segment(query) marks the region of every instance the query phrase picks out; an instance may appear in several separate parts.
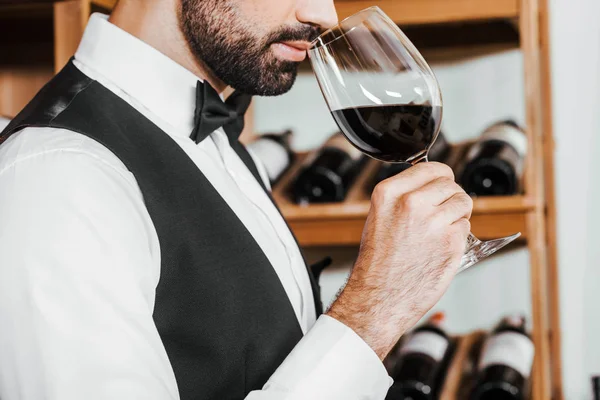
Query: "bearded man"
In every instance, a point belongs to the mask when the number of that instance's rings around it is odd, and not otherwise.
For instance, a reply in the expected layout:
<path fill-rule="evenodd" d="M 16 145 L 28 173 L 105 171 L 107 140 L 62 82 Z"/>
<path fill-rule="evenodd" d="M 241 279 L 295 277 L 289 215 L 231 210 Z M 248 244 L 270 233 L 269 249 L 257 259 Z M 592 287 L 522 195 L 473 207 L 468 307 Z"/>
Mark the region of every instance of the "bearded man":
<path fill-rule="evenodd" d="M 457 270 L 469 230 L 471 200 L 455 183 L 450 168 L 436 163 L 421 164 L 376 186 L 359 253 L 347 285 L 324 315 L 317 286 L 286 223 L 271 200 L 263 168 L 238 140 L 251 95 L 273 96 L 289 91 L 312 39 L 338 21 L 332 0 L 120 0 L 111 16 L 93 15 L 74 58 L 0 134 L 0 398 L 4 400 L 198 399 L 233 400 L 383 399 L 391 383 L 381 361 L 395 344 L 441 297 Z M 228 86 L 236 91 L 223 102 L 221 94 Z"/>

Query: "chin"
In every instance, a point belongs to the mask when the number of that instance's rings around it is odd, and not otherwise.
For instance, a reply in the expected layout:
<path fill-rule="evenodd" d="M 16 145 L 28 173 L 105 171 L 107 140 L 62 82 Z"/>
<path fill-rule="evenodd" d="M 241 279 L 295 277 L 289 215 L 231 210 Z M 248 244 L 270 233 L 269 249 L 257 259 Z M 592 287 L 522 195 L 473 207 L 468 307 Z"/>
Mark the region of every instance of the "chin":
<path fill-rule="evenodd" d="M 254 96 L 278 96 L 287 93 L 292 87 L 296 80 L 299 66 L 295 63 L 286 63 L 282 65 L 271 65 L 271 68 L 261 68 L 238 70 L 233 74 L 222 74 L 220 78 L 224 82 L 229 86 L 244 93 Z"/>
<path fill-rule="evenodd" d="M 264 96 L 277 96 L 282 95 L 290 91 L 294 84 L 296 80 L 297 76 L 297 71 L 288 71 L 290 72 L 279 73 L 271 75 L 268 79 L 269 81 L 262 85 L 259 91 L 260 93 L 256 93 L 257 95 Z"/>

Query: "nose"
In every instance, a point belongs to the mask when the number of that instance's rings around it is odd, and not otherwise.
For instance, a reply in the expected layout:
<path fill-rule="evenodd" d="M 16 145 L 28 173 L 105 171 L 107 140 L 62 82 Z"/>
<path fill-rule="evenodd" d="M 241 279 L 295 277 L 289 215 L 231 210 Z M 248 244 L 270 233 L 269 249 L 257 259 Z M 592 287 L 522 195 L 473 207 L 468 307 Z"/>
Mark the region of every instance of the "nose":
<path fill-rule="evenodd" d="M 335 10 L 334 0 L 299 0 L 296 15 L 297 20 L 300 22 L 321 27 L 323 29 L 327 29 L 332 27 L 337 24 L 338 20 L 336 9 Z"/>

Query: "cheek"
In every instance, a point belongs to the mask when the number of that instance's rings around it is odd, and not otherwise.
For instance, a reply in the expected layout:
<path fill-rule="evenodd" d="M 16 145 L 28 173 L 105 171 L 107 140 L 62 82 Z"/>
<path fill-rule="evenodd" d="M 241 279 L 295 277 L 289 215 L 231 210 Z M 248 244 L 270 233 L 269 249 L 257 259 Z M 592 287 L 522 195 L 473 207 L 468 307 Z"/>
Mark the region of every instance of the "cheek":
<path fill-rule="evenodd" d="M 238 8 L 241 12 L 243 18 L 253 26 L 257 31 L 268 32 L 285 25 L 292 25 L 296 23 L 295 12 L 297 0 L 236 0 Z"/>

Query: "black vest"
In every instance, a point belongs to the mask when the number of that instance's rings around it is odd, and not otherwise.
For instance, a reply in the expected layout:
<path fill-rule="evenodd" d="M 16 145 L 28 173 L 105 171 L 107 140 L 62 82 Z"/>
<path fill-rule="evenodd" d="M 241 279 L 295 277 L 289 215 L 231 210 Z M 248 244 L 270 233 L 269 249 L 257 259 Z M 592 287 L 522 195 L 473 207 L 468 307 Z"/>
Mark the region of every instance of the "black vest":
<path fill-rule="evenodd" d="M 26 127 L 47 127 L 64 128 L 90 137 L 112 151 L 134 175 L 141 190 L 145 203 L 158 234 L 161 252 L 161 271 L 156 297 L 153 317 L 174 371 L 182 400 L 195 399 L 227 400 L 243 399 L 250 391 L 260 389 L 303 336 L 289 299 L 275 271 L 263 252 L 243 224 L 193 162 L 170 137 L 124 101 L 97 82 L 89 79 L 70 62 L 55 78 L 50 81 L 0 135 L 0 145 L 12 134 Z M 257 169 L 245 148 L 239 143 L 232 143 L 234 149 L 262 185 Z M 317 287 L 311 275 L 318 316 L 322 311 Z"/>

